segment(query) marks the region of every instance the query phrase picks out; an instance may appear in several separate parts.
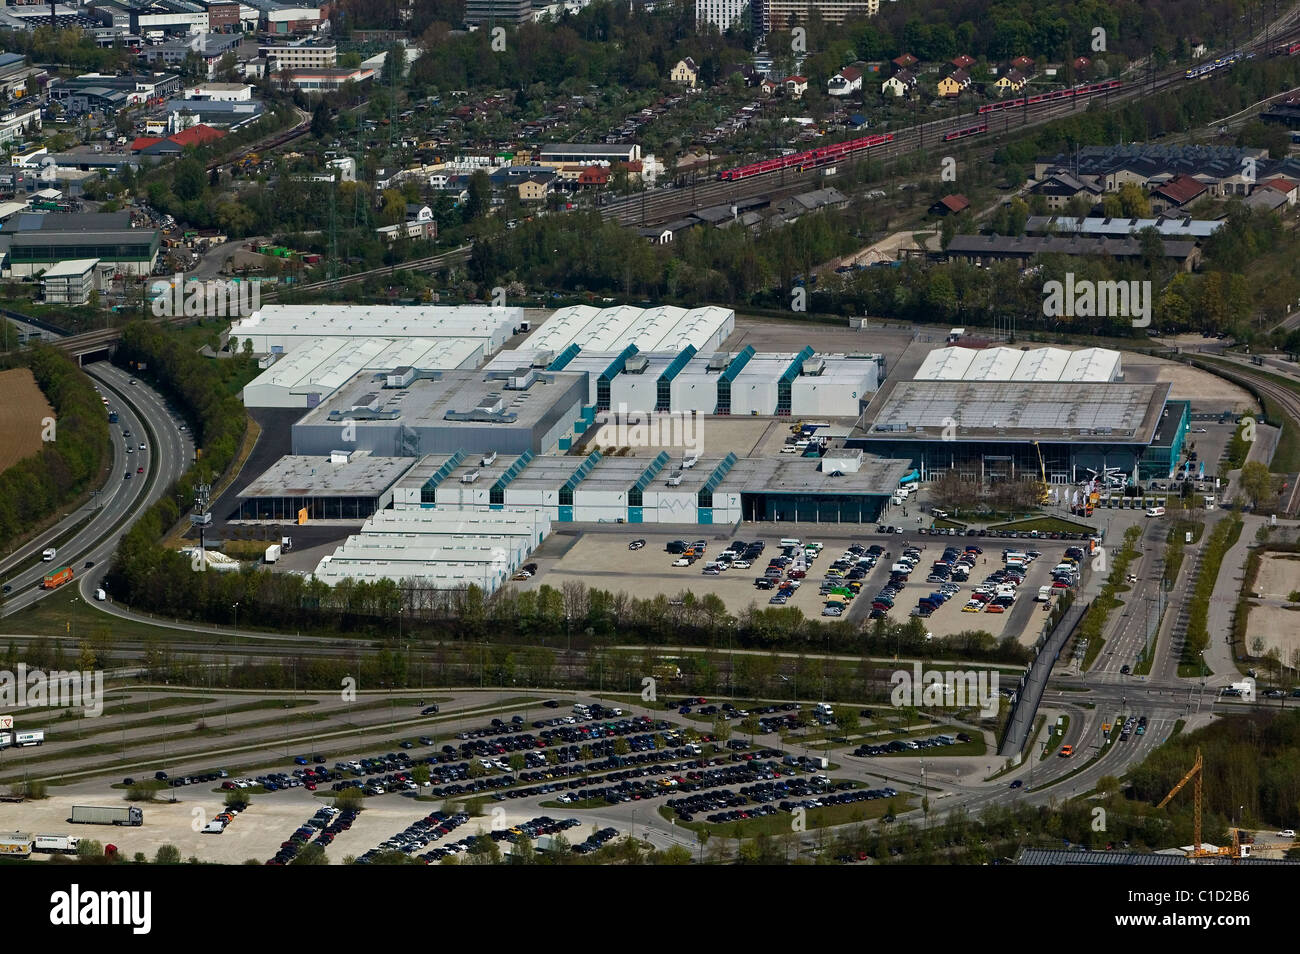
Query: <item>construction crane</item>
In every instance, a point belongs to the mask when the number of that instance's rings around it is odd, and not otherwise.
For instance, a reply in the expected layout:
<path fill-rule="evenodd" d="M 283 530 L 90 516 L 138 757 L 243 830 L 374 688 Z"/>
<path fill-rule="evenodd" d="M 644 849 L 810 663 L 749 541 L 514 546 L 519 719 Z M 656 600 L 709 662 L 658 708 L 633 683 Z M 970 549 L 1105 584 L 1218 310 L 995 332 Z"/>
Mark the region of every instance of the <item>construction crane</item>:
<path fill-rule="evenodd" d="M 1157 806 L 1157 810 L 1165 808 L 1174 797 L 1184 788 L 1188 781 L 1194 781 L 1194 826 L 1193 857 L 1200 857 L 1217 854 L 1217 852 L 1202 852 L 1201 843 L 1202 826 L 1201 822 L 1202 800 L 1202 776 L 1203 764 L 1202 753 L 1198 747 L 1194 765 Z"/>
<path fill-rule="evenodd" d="M 1038 441 L 1034 440 L 1032 443 L 1036 450 L 1040 465 L 1041 489 L 1041 493 L 1040 504 L 1045 504 L 1049 502 L 1049 494 L 1044 461 Z"/>
<path fill-rule="evenodd" d="M 1163 809 L 1184 788 L 1188 781 L 1193 781 L 1194 815 L 1194 834 L 1192 858 L 1213 858 L 1226 857 L 1235 862 L 1243 858 L 1251 858 L 1251 836 L 1243 834 L 1243 828 L 1231 827 L 1232 845 L 1213 849 L 1202 848 L 1203 763 L 1202 752 L 1198 748 L 1194 765 L 1158 805 L 1156 809 Z M 1300 842 L 1293 841 L 1262 846 L 1268 849 L 1285 850 L 1300 846 Z"/>

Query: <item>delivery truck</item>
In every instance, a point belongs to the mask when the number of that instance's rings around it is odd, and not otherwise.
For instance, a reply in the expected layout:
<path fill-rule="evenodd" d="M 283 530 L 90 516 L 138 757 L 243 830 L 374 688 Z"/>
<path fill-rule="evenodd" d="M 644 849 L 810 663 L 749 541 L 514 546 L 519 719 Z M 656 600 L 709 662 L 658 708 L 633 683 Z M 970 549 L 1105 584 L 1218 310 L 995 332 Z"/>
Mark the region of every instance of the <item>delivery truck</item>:
<path fill-rule="evenodd" d="M 80 841 L 80 837 L 69 835 L 38 834 L 35 838 L 34 845 L 34 850 L 38 852 L 72 854 L 77 854 Z"/>
<path fill-rule="evenodd" d="M 143 822 L 143 814 L 141 809 L 132 807 L 73 806 L 71 819 L 73 823 L 114 825 L 123 826 L 141 826 Z"/>
<path fill-rule="evenodd" d="M 43 589 L 50 590 L 54 589 L 73 579 L 74 574 L 71 566 L 67 566 L 55 572 L 44 575 L 41 585 Z"/>
<path fill-rule="evenodd" d="M 0 833 L 0 857 L 17 858 L 29 857 L 32 853 L 34 840 L 30 834 L 19 832 Z"/>
<path fill-rule="evenodd" d="M 1052 588 L 1049 584 L 1048 585 L 1040 586 L 1036 600 L 1038 602 L 1046 602 L 1050 601 Z"/>
<path fill-rule="evenodd" d="M 276 563 L 282 554 L 282 544 L 273 544 L 267 547 L 264 556 L 265 563 L 270 564 Z"/>
<path fill-rule="evenodd" d="M 21 747 L 42 745 L 45 739 L 45 735 L 43 730 L 30 730 L 26 731 L 15 731 L 12 745 Z"/>

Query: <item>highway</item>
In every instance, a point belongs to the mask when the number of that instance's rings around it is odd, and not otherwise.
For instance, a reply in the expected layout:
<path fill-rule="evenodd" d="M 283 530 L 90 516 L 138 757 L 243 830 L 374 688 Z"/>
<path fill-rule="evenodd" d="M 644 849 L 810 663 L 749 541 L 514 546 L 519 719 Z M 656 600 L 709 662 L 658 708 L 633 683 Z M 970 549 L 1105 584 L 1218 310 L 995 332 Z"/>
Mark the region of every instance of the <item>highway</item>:
<path fill-rule="evenodd" d="M 57 559 L 3 578 L 9 588 L 1 615 L 8 616 L 68 588 L 50 591 L 39 588 L 45 573 L 64 566 L 72 566 L 80 595 L 92 600 L 104 568 L 101 564 L 111 556 L 133 516 L 152 504 L 178 479 L 193 457 L 192 441 L 178 430 L 160 398 L 142 383 L 129 385 L 129 374 L 104 362 L 86 368 L 119 417 L 119 423 L 109 425 L 113 448 L 113 464 L 104 487 L 95 495 L 93 503 L 67 516 L 54 527 L 0 563 L 0 575 L 29 560 L 90 513 L 94 516 L 68 541 L 59 545 Z M 141 465 L 147 470 L 144 474 L 135 473 Z M 145 452 L 137 449 L 141 442 L 147 446 Z M 85 566 L 87 561 L 95 563 L 93 569 Z M 123 437 L 122 431 L 130 431 L 130 438 Z"/>

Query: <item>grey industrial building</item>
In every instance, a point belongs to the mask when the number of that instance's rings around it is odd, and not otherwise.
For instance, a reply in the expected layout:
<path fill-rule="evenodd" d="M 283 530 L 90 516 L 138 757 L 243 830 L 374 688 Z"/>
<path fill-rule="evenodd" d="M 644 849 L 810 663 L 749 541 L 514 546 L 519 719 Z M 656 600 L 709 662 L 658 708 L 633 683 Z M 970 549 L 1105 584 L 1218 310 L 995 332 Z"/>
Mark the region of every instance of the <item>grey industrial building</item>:
<path fill-rule="evenodd" d="M 362 453 L 337 453 L 320 456 L 285 456 L 240 492 L 236 518 L 242 520 L 294 522 L 303 509 L 311 520 L 363 520 L 392 504 L 393 486 L 416 463 L 412 458 L 378 457 Z"/>
<path fill-rule="evenodd" d="M 559 447 L 561 440 L 582 433 L 591 425 L 592 412 L 585 408 L 587 381 L 585 373 L 528 371 L 524 374 L 463 370 L 418 372 L 408 367 L 387 373 L 361 372 L 306 414 L 292 429 L 292 453 L 319 456 L 338 450 L 363 450 L 379 456 L 416 457 L 432 453 L 464 453 L 540 454 Z"/>
<path fill-rule="evenodd" d="M 21 213 L 8 220 L 0 230 L 0 249 L 4 254 L 4 271 L 14 277 L 31 277 L 62 261 L 73 259 L 94 259 L 117 266 L 119 270 L 137 275 L 150 275 L 160 247 L 160 232 L 156 229 L 133 229 L 127 212 L 109 213 Z"/>

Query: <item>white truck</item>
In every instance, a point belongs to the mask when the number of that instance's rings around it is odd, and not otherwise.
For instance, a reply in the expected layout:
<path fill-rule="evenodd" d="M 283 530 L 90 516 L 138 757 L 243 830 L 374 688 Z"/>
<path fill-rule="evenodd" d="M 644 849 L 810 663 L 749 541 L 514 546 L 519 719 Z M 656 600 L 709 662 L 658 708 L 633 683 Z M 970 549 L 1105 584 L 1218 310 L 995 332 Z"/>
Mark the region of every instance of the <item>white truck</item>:
<path fill-rule="evenodd" d="M 30 834 L 19 832 L 0 833 L 0 857 L 21 858 L 29 857 L 33 849 L 33 839 Z"/>
<path fill-rule="evenodd" d="M 30 730 L 26 731 L 14 731 L 13 746 L 38 746 L 44 743 L 45 738 L 45 734 L 43 730 Z"/>
<path fill-rule="evenodd" d="M 1046 602 L 1050 601 L 1052 588 L 1049 584 L 1048 585 L 1040 586 L 1036 600 L 1038 602 Z"/>
<path fill-rule="evenodd" d="M 273 544 L 266 549 L 264 556 L 265 562 L 268 564 L 276 563 L 282 554 L 282 545 L 278 544 Z"/>
<path fill-rule="evenodd" d="M 75 823 L 139 827 L 143 824 L 143 814 L 141 808 L 131 807 L 73 806 L 70 821 Z"/>
<path fill-rule="evenodd" d="M 80 837 L 69 835 L 60 835 L 38 834 L 35 839 L 34 850 L 38 852 L 72 854 L 77 854 L 80 841 Z"/>

